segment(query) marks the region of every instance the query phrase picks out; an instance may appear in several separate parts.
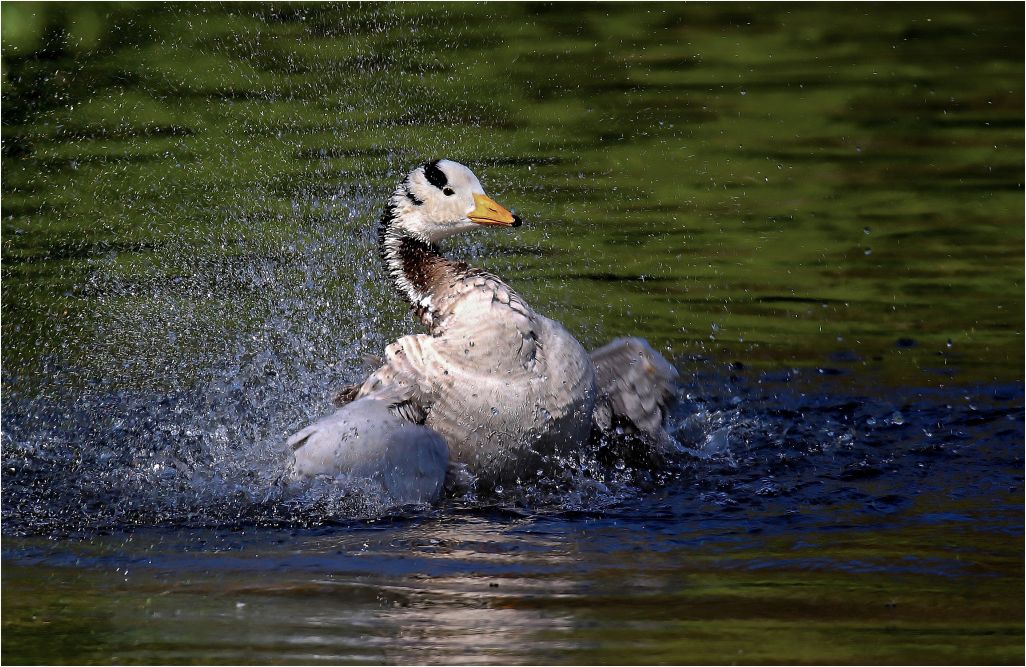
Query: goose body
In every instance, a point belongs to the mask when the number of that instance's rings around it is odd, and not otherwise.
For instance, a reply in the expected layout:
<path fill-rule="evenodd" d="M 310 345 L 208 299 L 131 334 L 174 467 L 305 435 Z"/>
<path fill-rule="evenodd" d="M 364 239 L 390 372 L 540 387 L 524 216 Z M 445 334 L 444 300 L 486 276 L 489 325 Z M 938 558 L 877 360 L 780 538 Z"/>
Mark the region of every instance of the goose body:
<path fill-rule="evenodd" d="M 447 445 L 450 464 L 462 465 L 485 485 L 521 479 L 558 466 L 560 455 L 582 448 L 593 435 L 627 434 L 651 448 L 664 448 L 669 440 L 661 423 L 674 397 L 675 369 L 641 339 L 619 339 L 590 355 L 562 325 L 535 312 L 516 292 L 495 275 L 443 257 L 436 244 L 448 236 L 482 226 L 516 227 L 521 220 L 486 196 L 477 178 L 464 165 L 441 159 L 414 169 L 391 195 L 379 228 L 380 251 L 392 281 L 429 333 L 404 336 L 386 348 L 382 365 L 363 382 L 343 389 L 335 403 L 354 405 L 393 388 L 406 388 L 406 398 L 391 405 L 390 411 L 439 435 Z M 397 430 L 392 441 L 412 437 Z"/>
<path fill-rule="evenodd" d="M 558 323 L 534 312 L 518 295 L 493 276 L 471 273 L 447 285 L 446 294 L 438 300 L 431 334 L 406 335 L 386 348 L 384 365 L 368 378 L 356 395 L 362 396 L 390 383 L 414 382 L 418 385 L 426 412 L 423 424 L 445 436 L 453 463 L 465 464 L 475 475 L 494 481 L 511 480 L 548 465 L 552 456 L 582 446 L 590 435 L 596 395 L 595 372 L 586 350 Z"/>

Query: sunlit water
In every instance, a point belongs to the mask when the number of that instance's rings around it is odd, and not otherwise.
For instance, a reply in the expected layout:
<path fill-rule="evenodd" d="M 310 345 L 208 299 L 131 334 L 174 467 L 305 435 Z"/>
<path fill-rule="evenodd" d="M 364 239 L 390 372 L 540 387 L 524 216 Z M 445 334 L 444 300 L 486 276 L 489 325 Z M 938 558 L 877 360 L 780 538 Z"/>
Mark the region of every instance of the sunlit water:
<path fill-rule="evenodd" d="M 846 16 L 817 6 L 491 7 L 180 8 L 36 9 L 50 33 L 3 6 L 23 32 L 5 36 L 3 255 L 3 660 L 11 662 L 1021 662 L 1023 573 L 1022 7 L 861 8 Z M 329 410 L 332 392 L 367 373 L 360 357 L 417 328 L 382 278 L 374 226 L 389 188 L 413 163 L 444 155 L 470 164 L 491 195 L 526 218 L 524 230 L 462 238 L 448 250 L 505 277 L 539 310 L 564 322 L 590 348 L 623 333 L 645 336 L 681 370 L 680 400 L 668 423 L 681 449 L 663 470 L 640 470 L 583 454 L 558 474 L 485 494 L 457 494 L 432 507 L 387 508 L 360 484 L 320 484 L 297 493 L 281 487 L 286 435 Z"/>

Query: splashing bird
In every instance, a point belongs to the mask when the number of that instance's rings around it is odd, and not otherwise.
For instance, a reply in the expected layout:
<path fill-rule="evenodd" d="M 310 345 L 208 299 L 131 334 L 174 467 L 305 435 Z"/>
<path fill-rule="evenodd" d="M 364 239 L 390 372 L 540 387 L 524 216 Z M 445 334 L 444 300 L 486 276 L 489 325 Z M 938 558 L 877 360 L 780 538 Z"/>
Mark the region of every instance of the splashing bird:
<path fill-rule="evenodd" d="M 459 466 L 485 485 L 530 478 L 536 471 L 556 468 L 561 457 L 577 450 L 594 438 L 638 442 L 655 456 L 671 445 L 662 423 L 675 397 L 676 370 L 641 338 L 617 339 L 590 355 L 561 324 L 535 312 L 512 288 L 495 275 L 443 256 L 437 244 L 450 236 L 484 227 L 518 227 L 522 220 L 486 195 L 477 177 L 463 164 L 439 159 L 413 169 L 390 196 L 379 226 L 379 249 L 390 279 L 429 333 L 404 336 L 387 347 L 381 365 L 364 382 L 343 388 L 335 402 L 344 407 L 334 416 L 336 425 L 316 448 L 308 448 L 307 428 L 289 440 L 295 450 L 296 470 L 317 468 L 306 464 L 313 452 L 359 448 L 359 436 L 344 428 L 346 410 L 358 412 L 378 395 L 402 396 L 388 403 L 388 414 L 436 433 L 447 445 L 450 466 Z M 395 438 L 411 437 L 397 429 Z"/>

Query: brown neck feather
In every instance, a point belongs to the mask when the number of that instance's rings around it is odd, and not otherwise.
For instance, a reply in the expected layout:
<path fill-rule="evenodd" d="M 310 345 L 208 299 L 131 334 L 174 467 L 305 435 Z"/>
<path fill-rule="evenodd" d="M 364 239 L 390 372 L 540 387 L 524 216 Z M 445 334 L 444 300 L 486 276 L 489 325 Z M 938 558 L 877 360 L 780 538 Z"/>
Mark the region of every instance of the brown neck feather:
<path fill-rule="evenodd" d="M 380 252 L 393 284 L 402 296 L 410 303 L 418 317 L 430 328 L 435 310 L 433 303 L 443 291 L 470 268 L 465 263 L 452 261 L 441 255 L 437 246 L 412 236 L 392 223 L 387 211 L 379 232 Z"/>

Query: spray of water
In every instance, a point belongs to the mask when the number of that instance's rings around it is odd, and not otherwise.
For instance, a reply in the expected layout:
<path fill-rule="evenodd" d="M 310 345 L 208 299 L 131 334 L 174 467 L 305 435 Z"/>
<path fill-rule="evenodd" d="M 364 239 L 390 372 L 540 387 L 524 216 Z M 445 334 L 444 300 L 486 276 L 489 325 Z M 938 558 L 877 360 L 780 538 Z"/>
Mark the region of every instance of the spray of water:
<path fill-rule="evenodd" d="M 375 227 L 382 195 L 370 188 L 349 187 L 330 196 L 311 195 L 296 201 L 293 217 L 281 216 L 293 228 L 279 243 L 253 242 L 227 232 L 192 243 L 187 240 L 167 241 L 124 266 L 124 256 L 114 253 L 94 263 L 87 280 L 77 291 L 85 317 L 61 325 L 60 337 L 77 345 L 76 354 L 46 356 L 41 371 L 31 378 L 4 375 L 4 530 L 18 532 L 103 529 L 118 526 L 165 524 L 314 523 L 377 516 L 390 505 L 362 480 L 321 480 L 296 491 L 282 484 L 290 457 L 283 443 L 289 434 L 330 410 L 330 397 L 341 385 L 361 379 L 368 369 L 361 358 L 416 327 L 386 281 L 377 256 Z M 639 475 L 621 462 L 600 462 L 595 452 L 583 452 L 556 465 L 558 472 L 477 497 L 472 486 L 452 489 L 453 502 L 596 508 L 616 502 L 638 485 Z M 473 259 L 483 252 L 480 242 L 468 241 L 455 254 Z"/>

